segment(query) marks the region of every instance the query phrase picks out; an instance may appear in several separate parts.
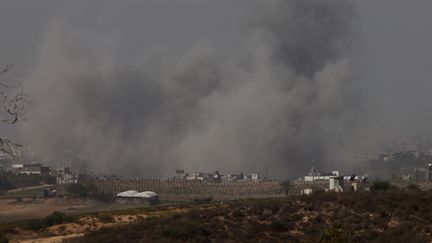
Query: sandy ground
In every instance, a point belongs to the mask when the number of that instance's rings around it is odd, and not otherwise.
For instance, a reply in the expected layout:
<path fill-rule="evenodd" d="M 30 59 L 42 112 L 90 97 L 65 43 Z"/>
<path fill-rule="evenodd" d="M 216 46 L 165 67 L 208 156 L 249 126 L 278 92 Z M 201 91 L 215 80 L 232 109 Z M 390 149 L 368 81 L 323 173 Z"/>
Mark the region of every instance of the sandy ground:
<path fill-rule="evenodd" d="M 45 184 L 43 185 L 28 187 L 21 188 L 8 190 L 7 192 L 10 193 L 26 191 L 31 190 L 39 189 L 43 189 L 55 187 L 55 185 Z"/>
<path fill-rule="evenodd" d="M 173 207 L 163 211 L 140 214 L 112 215 L 112 220 L 108 222 L 102 222 L 99 218 L 87 216 L 81 218 L 75 222 L 61 224 L 49 227 L 42 232 L 34 232 L 34 231 L 16 228 L 16 233 L 7 236 L 11 242 L 40 243 L 49 243 L 62 242 L 62 240 L 81 236 L 85 233 L 98 230 L 103 227 L 112 227 L 116 225 L 132 223 L 150 217 L 161 217 L 160 213 L 165 213 L 168 211 L 174 213 L 183 213 L 189 210 L 184 208 Z M 69 214 L 88 212 L 104 211 L 111 209 L 121 209 L 116 205 L 102 204 L 92 200 L 55 198 L 43 199 L 30 199 L 28 198 L 18 203 L 16 199 L 0 199 L 0 221 L 6 221 L 19 219 L 42 218 L 56 211 L 60 211 Z"/>
<path fill-rule="evenodd" d="M 83 234 L 70 234 L 72 235 L 58 236 L 51 237 L 45 238 L 35 239 L 29 240 L 13 241 L 13 240 L 9 242 L 12 243 L 60 243 L 64 240 L 79 237 L 85 235 Z"/>
<path fill-rule="evenodd" d="M 103 221 L 97 217 L 89 216 L 82 217 L 78 220 L 74 222 L 55 225 L 47 228 L 42 232 L 36 232 L 29 230 L 17 228 L 15 233 L 6 236 L 10 239 L 10 243 L 16 243 L 20 242 L 27 243 L 54 243 L 61 242 L 65 239 L 79 237 L 86 233 L 98 230 L 105 227 L 112 227 L 117 225 L 133 223 L 150 217 L 161 217 L 161 214 L 168 212 L 175 213 L 183 213 L 188 211 L 190 209 L 174 207 L 159 211 L 153 211 L 148 213 L 134 214 L 111 215 L 111 220 Z M 3 200 L 0 204 L 2 212 L 7 211 L 6 208 L 10 208 L 16 215 L 17 211 L 24 210 L 21 214 L 32 214 L 33 216 L 45 214 L 48 214 L 54 210 L 63 209 L 72 205 L 59 205 L 63 201 L 59 200 L 50 199 L 43 202 L 31 204 L 25 203 L 28 207 L 23 207 L 12 200 L 7 201 Z"/>
<path fill-rule="evenodd" d="M 96 202 L 88 200 L 67 200 L 59 198 L 51 198 L 49 199 L 26 199 L 22 202 L 18 202 L 14 199 L 4 199 L 0 200 L 0 221 L 5 220 L 16 219 L 37 218 L 46 216 L 56 211 L 60 211 L 68 213 L 76 212 L 84 209 L 91 208 L 97 206 Z"/>
<path fill-rule="evenodd" d="M 10 236 L 10 243 L 53 243 L 62 242 L 62 240 L 72 238 L 83 236 L 84 234 L 89 232 L 98 230 L 104 227 L 112 227 L 116 225 L 132 223 L 137 221 L 149 217 L 145 214 L 138 214 L 136 215 L 119 215 L 113 216 L 112 222 L 101 222 L 101 220 L 95 217 L 84 217 L 73 223 L 66 223 L 52 226 L 46 229 L 46 233 L 48 233 L 53 236 L 47 237 L 42 237 L 35 232 L 28 230 L 17 229 L 18 233 L 14 235 Z"/>

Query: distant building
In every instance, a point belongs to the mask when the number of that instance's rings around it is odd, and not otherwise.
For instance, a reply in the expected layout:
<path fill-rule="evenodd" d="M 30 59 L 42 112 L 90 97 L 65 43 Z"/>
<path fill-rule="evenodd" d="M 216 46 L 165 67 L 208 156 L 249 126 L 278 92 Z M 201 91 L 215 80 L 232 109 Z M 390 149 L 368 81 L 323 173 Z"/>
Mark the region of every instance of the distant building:
<path fill-rule="evenodd" d="M 188 180 L 203 180 L 204 176 L 204 173 L 200 172 L 194 172 L 191 174 L 187 175 L 185 179 Z"/>
<path fill-rule="evenodd" d="M 260 175 L 257 173 L 253 173 L 250 175 L 252 180 L 257 180 L 261 179 Z"/>
<path fill-rule="evenodd" d="M 44 166 L 40 165 L 42 164 L 34 163 L 36 164 L 13 164 L 12 167 L 12 171 L 17 174 L 36 175 L 49 175 L 50 171 L 50 167 Z"/>
<path fill-rule="evenodd" d="M 46 176 L 50 175 L 50 171 L 51 171 L 50 167 L 46 166 L 41 166 L 41 174 L 42 176 Z"/>
<path fill-rule="evenodd" d="M 68 166 L 63 168 L 57 169 L 52 171 L 52 175 L 56 178 L 56 184 L 74 184 L 78 183 L 78 175 L 73 174 Z"/>
<path fill-rule="evenodd" d="M 183 170 L 175 170 L 176 174 L 179 175 L 184 175 L 185 173 L 185 171 Z"/>
<path fill-rule="evenodd" d="M 13 164 L 12 167 L 12 171 L 16 173 L 17 173 L 25 166 L 22 164 Z"/>
<path fill-rule="evenodd" d="M 246 179 L 251 180 L 260 180 L 261 178 L 259 174 L 257 173 L 251 173 L 253 174 L 249 174 L 247 177 L 246 175 Z"/>
<path fill-rule="evenodd" d="M 329 179 L 329 191 L 342 192 L 344 192 L 344 177 L 342 176 L 334 176 L 330 178 Z"/>
<path fill-rule="evenodd" d="M 355 175 L 352 175 L 348 176 L 343 176 L 344 180 L 347 181 L 357 181 L 359 180 L 359 176 Z"/>
<path fill-rule="evenodd" d="M 431 181 L 432 179 L 432 164 L 429 164 L 424 167 L 414 168 L 413 174 L 413 178 L 416 182 L 420 182 Z"/>
<path fill-rule="evenodd" d="M 325 180 L 329 180 L 330 178 L 339 176 L 339 171 L 332 171 L 331 173 L 327 173 L 321 172 L 312 167 L 311 171 L 309 172 L 307 176 L 304 177 L 304 180 L 307 181 Z"/>
<path fill-rule="evenodd" d="M 305 188 L 307 189 L 302 189 L 301 191 L 301 195 L 309 195 L 313 193 L 313 189 L 309 188 Z"/>
<path fill-rule="evenodd" d="M 70 174 L 64 174 L 62 175 L 56 176 L 56 184 L 77 184 L 78 182 L 78 176 Z"/>
<path fill-rule="evenodd" d="M 243 180 L 244 178 L 244 174 L 241 172 L 237 172 L 235 173 L 229 174 L 223 178 L 226 180 L 231 181 Z"/>
<path fill-rule="evenodd" d="M 188 175 L 186 175 L 184 170 L 175 170 L 175 178 L 181 178 L 179 179 L 184 178 Z"/>
<path fill-rule="evenodd" d="M 208 181 L 214 181 L 214 176 L 215 175 L 201 172 L 195 172 L 191 174 L 186 176 L 185 179 L 188 180 Z"/>
<path fill-rule="evenodd" d="M 222 180 L 222 175 L 218 172 L 220 171 L 215 171 L 213 174 L 213 181 L 216 182 L 221 182 Z"/>

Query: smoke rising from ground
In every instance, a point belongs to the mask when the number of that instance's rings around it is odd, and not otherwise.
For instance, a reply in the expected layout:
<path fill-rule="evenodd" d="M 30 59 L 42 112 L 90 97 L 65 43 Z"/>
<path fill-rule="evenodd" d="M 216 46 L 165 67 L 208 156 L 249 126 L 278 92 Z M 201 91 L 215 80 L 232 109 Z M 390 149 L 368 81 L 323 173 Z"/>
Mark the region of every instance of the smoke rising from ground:
<path fill-rule="evenodd" d="M 143 1 L 122 5 L 111 2 L 104 4 L 92 3 L 84 12 L 68 5 L 52 17 L 37 53 L 34 70 L 25 78 L 26 88 L 39 105 L 29 114 L 30 121 L 21 126 L 22 139 L 42 155 L 67 150 L 90 157 L 92 168 L 98 172 L 145 176 L 169 175 L 175 169 L 232 171 L 236 170 L 266 172 L 275 177 L 297 176 L 313 165 L 332 168 L 345 166 L 353 157 L 351 139 L 356 137 L 363 113 L 360 96 L 355 88 L 356 76 L 352 56 L 357 37 L 355 8 L 347 1 L 296 0 L 238 1 L 200 1 L 188 0 L 175 3 L 164 1 Z"/>

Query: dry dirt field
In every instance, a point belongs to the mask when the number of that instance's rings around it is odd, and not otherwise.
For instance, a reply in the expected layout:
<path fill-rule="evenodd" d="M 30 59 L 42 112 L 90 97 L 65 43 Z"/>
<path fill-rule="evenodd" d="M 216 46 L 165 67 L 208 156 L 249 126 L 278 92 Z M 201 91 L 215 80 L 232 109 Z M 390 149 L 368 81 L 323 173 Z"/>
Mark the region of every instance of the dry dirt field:
<path fill-rule="evenodd" d="M 14 224 L 14 221 L 6 222 L 0 223 L 0 234 L 8 238 L 10 243 L 53 243 L 62 242 L 65 240 L 84 236 L 84 234 L 106 228 L 111 228 L 123 225 L 132 224 L 150 218 L 157 218 L 168 215 L 185 213 L 189 210 L 188 207 L 184 208 L 174 207 L 163 207 L 159 209 L 145 207 L 143 208 L 132 208 L 109 211 L 84 213 L 71 217 L 63 214 L 62 223 L 55 222 L 50 226 L 36 226 L 41 222 L 47 222 L 46 218 L 53 218 L 53 215 L 58 213 L 51 214 L 46 217 L 24 221 L 15 221 L 19 223 Z"/>
<path fill-rule="evenodd" d="M 432 200 L 432 192 L 408 192 L 394 191 L 396 192 L 346 193 L 318 193 L 307 196 L 300 196 L 277 199 L 250 200 L 226 203 L 215 207 L 199 208 L 192 209 L 188 212 L 165 217 L 147 219 L 128 224 L 103 229 L 86 233 L 83 237 L 72 239 L 67 241 L 79 243 L 88 242 L 192 242 L 330 242 L 419 242 L 432 242 L 432 211 L 430 207 Z"/>
<path fill-rule="evenodd" d="M 25 199 L 21 202 L 19 202 L 15 199 L 0 199 L 0 222 L 3 221 L 15 219 L 19 219 L 38 218 L 47 216 L 55 211 L 59 211 L 67 213 L 72 213 L 79 212 L 85 210 L 90 210 L 95 208 L 100 204 L 94 201 L 88 200 L 67 199 L 67 200 L 59 198 L 52 198 L 48 199 Z"/>
<path fill-rule="evenodd" d="M 315 193 L 309 196 L 294 196 L 283 198 L 243 200 L 224 202 L 191 203 L 173 206 L 165 205 L 149 207 L 93 212 L 71 215 L 56 213 L 44 218 L 15 224 L 7 222 L 0 224 L 0 233 L 12 242 L 129 242 L 328 242 L 432 242 L 432 211 L 430 207 L 432 200 L 432 191 L 423 192 L 415 191 L 372 192 L 358 193 Z"/>

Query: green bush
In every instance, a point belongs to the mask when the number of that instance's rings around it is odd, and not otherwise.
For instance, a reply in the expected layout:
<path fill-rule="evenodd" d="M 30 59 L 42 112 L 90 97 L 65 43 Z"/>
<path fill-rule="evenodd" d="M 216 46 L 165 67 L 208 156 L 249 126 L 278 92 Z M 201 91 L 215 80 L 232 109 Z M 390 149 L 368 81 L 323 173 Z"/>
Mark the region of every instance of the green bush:
<path fill-rule="evenodd" d="M 98 215 L 99 220 L 104 223 L 110 223 L 114 221 L 114 219 L 111 215 L 105 214 L 100 214 L 102 215 Z"/>
<path fill-rule="evenodd" d="M 159 231 L 155 232 L 155 238 L 166 238 L 176 240 L 186 241 L 197 238 L 204 239 L 209 235 L 209 230 L 203 225 L 199 223 L 192 221 L 180 221 L 163 226 Z"/>
<path fill-rule="evenodd" d="M 46 228 L 51 226 L 60 224 L 73 221 L 73 217 L 60 212 L 55 211 L 50 215 L 42 219 L 37 219 L 33 220 L 28 223 L 27 228 L 32 230 L 35 231 Z"/>
<path fill-rule="evenodd" d="M 88 186 L 87 186 L 83 184 L 69 184 L 66 188 L 66 192 L 74 196 L 78 196 L 83 197 L 88 196 L 90 192 Z"/>
<path fill-rule="evenodd" d="M 99 201 L 104 202 L 112 202 L 116 199 L 115 198 L 113 195 L 102 192 L 103 193 L 97 192 L 93 194 L 92 197 L 93 198 Z"/>
<path fill-rule="evenodd" d="M 3 235 L 0 231 L 0 243 L 7 243 L 10 241 L 5 237 L 7 236 Z"/>
<path fill-rule="evenodd" d="M 389 189 L 386 193 L 371 193 L 367 192 L 322 194 L 305 197 L 298 196 L 279 199 L 253 200 L 230 202 L 209 207 L 196 207 L 188 206 L 191 211 L 179 215 L 146 219 L 133 224 L 112 227 L 89 233 L 82 237 L 70 241 L 79 243 L 106 242 L 226 242 L 372 242 L 427 242 L 431 231 L 429 226 L 432 221 L 432 211 L 429 207 L 432 197 L 432 192 L 412 192 L 401 191 L 393 192 Z M 314 213 L 306 218 L 305 208 L 313 208 Z M 394 217 L 400 225 L 393 226 L 389 224 Z M 303 232 L 303 234 L 295 234 L 292 230 Z M 385 229 L 379 232 L 375 229 Z"/>
<path fill-rule="evenodd" d="M 391 186 L 389 182 L 385 181 L 375 181 L 370 188 L 371 191 L 387 191 L 390 187 Z"/>
<path fill-rule="evenodd" d="M 9 181 L 5 175 L 1 174 L 0 175 L 0 192 L 8 190 L 13 188 L 13 186 Z"/>
<path fill-rule="evenodd" d="M 417 185 L 415 184 L 410 184 L 407 186 L 407 190 L 411 192 L 419 192 L 421 191 Z"/>
<path fill-rule="evenodd" d="M 114 199 L 113 195 L 102 192 L 99 192 L 97 188 L 93 184 L 85 183 L 79 183 L 75 184 L 71 184 L 67 186 L 66 191 L 68 193 L 71 195 L 79 197 L 90 197 L 103 202 L 110 202 L 114 201 Z"/>
<path fill-rule="evenodd" d="M 245 216 L 241 209 L 239 208 L 237 208 L 231 211 L 233 212 L 231 213 L 233 217 L 243 217 Z"/>
<path fill-rule="evenodd" d="M 270 225 L 270 229 L 277 232 L 283 232 L 291 229 L 291 227 L 292 227 L 290 223 L 281 221 L 279 220 L 274 220 Z"/>
<path fill-rule="evenodd" d="M 10 189 L 32 186 L 37 186 L 41 184 L 42 178 L 40 175 L 30 175 L 20 174 L 16 175 L 11 173 L 7 173 L 3 174 L 4 181 L 5 180 L 7 180 L 8 185 L 9 184 Z"/>
<path fill-rule="evenodd" d="M 200 204 L 209 203 L 213 201 L 213 199 L 210 195 L 210 197 L 202 198 L 195 198 L 194 201 L 195 203 Z"/>
<path fill-rule="evenodd" d="M 348 230 L 343 228 L 343 226 L 338 224 L 334 224 L 329 228 L 325 230 L 324 231 L 321 236 L 319 240 L 320 243 L 327 243 L 344 242 L 348 242 L 350 237 L 348 236 L 353 232 L 348 232 Z"/>

